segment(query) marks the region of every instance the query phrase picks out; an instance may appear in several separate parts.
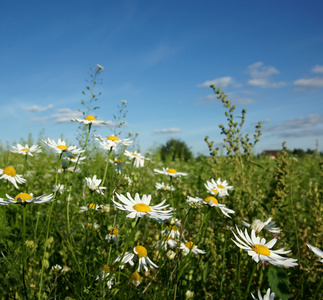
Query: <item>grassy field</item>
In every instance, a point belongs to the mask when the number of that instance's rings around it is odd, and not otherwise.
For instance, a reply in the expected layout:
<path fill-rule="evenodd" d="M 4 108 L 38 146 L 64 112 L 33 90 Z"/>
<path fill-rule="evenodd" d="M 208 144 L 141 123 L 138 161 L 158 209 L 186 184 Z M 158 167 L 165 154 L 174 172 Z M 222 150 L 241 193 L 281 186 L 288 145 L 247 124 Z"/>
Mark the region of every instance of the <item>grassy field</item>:
<path fill-rule="evenodd" d="M 221 156 L 207 138 L 211 156 L 200 156 L 187 161 L 175 160 L 161 161 L 158 151 L 142 158 L 133 145 L 123 146 L 121 141 L 114 150 L 109 143 L 105 151 L 97 141 L 91 139 L 91 125 L 83 125 L 83 142 L 74 149 L 69 144 L 51 147 L 41 140 L 37 142 L 42 152 L 28 156 L 26 147 L 18 153 L 2 148 L 0 158 L 0 167 L 2 174 L 0 182 L 0 258 L 0 299 L 252 299 L 251 292 L 258 298 L 258 289 L 263 296 L 269 287 L 276 295 L 276 299 L 322 299 L 322 264 L 308 247 L 307 243 L 322 249 L 323 228 L 322 181 L 323 170 L 322 157 L 313 154 L 300 158 L 294 157 L 284 149 L 274 160 L 266 156 L 255 157 L 252 153 L 252 143 L 240 134 L 240 124 L 230 124 L 234 109 L 219 90 L 215 90 L 228 110 L 228 127 L 220 126 L 226 137 L 228 155 Z M 245 228 L 248 237 L 252 235 L 252 228 L 256 229 L 253 233 L 267 241 L 278 240 L 269 244 L 255 237 L 244 242 Z M 284 259 L 271 257 L 281 247 L 291 252 L 281 254 Z M 16 175 L 21 175 L 27 181 L 16 186 L 12 182 Z M 74 158 L 76 149 L 82 149 L 84 160 Z M 260 228 L 271 217 L 276 226 Z M 101 182 L 90 181 L 94 175 Z M 243 221 L 253 225 L 246 228 Z M 29 139 L 28 147 L 35 143 Z M 164 167 L 168 171 L 161 175 Z M 109 137 L 112 142 L 118 139 Z M 155 187 L 159 182 L 161 189 Z M 155 207 L 164 201 L 161 207 Z"/>

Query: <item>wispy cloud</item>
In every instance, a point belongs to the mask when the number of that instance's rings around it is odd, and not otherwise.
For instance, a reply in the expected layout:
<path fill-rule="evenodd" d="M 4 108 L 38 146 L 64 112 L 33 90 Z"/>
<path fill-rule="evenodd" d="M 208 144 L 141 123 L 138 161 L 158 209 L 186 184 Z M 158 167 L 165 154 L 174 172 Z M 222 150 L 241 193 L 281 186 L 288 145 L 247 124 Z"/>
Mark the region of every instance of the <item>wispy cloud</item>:
<path fill-rule="evenodd" d="M 311 78 L 306 78 L 297 80 L 293 82 L 294 85 L 298 87 L 297 91 L 298 90 L 303 90 L 309 88 L 318 88 L 323 87 L 323 77 L 313 77 Z M 316 65 L 310 70 L 314 73 L 323 73 L 323 66 L 321 65 Z"/>
<path fill-rule="evenodd" d="M 204 83 L 198 85 L 198 87 L 211 87 L 209 86 L 213 85 L 218 88 L 224 88 L 231 84 L 234 84 L 235 82 L 232 77 L 223 77 L 219 78 L 216 78 L 212 80 L 205 81 Z"/>
<path fill-rule="evenodd" d="M 277 136 L 284 137 L 294 137 L 317 136 L 321 136 L 323 133 L 323 129 L 317 127 L 323 124 L 323 114 L 312 114 L 314 115 L 303 116 L 305 117 L 292 118 L 285 121 L 279 124 L 273 126 L 267 127 L 263 127 L 264 131 L 270 132 Z"/>
<path fill-rule="evenodd" d="M 250 75 L 251 79 L 247 81 L 249 85 L 264 88 L 277 88 L 286 85 L 286 83 L 284 82 L 272 82 L 271 79 L 272 75 L 277 74 L 279 74 L 279 72 L 275 67 L 271 66 L 264 66 L 263 62 L 256 62 L 255 64 L 249 65 L 247 70 L 246 73 Z"/>
<path fill-rule="evenodd" d="M 76 118 L 82 118 L 83 116 L 82 112 L 69 109 L 70 108 L 60 108 L 62 109 L 57 109 L 55 113 L 49 116 L 50 119 L 54 119 L 54 122 L 57 123 L 66 123 L 71 122 L 71 119 Z"/>
<path fill-rule="evenodd" d="M 309 78 L 307 79 L 300 79 L 293 82 L 295 83 L 292 83 L 302 89 L 308 88 L 312 88 L 323 87 L 323 78 Z"/>
<path fill-rule="evenodd" d="M 33 105 L 28 107 L 25 107 L 21 108 L 25 111 L 32 112 L 43 112 L 49 110 L 53 108 L 53 105 L 51 104 L 47 105 L 49 106 L 41 107 L 37 105 Z"/>
<path fill-rule="evenodd" d="M 181 129 L 179 128 L 170 128 L 166 129 L 158 129 L 153 132 L 157 133 L 177 133 L 181 132 Z"/>
<path fill-rule="evenodd" d="M 313 67 L 311 71 L 315 73 L 323 73 L 323 65 L 317 65 Z"/>
<path fill-rule="evenodd" d="M 252 104 L 256 102 L 256 100 L 251 98 L 233 98 L 232 101 L 233 104 L 238 105 L 247 105 Z"/>

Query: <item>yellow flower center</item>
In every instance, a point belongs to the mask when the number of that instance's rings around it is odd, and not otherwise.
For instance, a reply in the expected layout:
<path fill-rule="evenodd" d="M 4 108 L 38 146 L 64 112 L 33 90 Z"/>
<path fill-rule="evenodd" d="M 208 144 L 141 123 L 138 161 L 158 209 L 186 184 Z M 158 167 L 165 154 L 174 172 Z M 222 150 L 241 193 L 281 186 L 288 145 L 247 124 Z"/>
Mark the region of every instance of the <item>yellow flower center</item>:
<path fill-rule="evenodd" d="M 270 250 L 266 246 L 258 244 L 256 244 L 251 247 L 253 251 L 254 251 L 258 254 L 260 255 L 269 256 L 270 254 Z"/>
<path fill-rule="evenodd" d="M 211 202 L 215 204 L 218 204 L 218 200 L 214 197 L 212 196 L 210 196 L 204 199 L 205 202 Z"/>
<path fill-rule="evenodd" d="M 134 272 L 131 277 L 133 281 L 139 281 L 140 280 L 140 276 L 138 272 Z"/>
<path fill-rule="evenodd" d="M 178 226 L 174 225 L 169 225 L 168 229 L 169 227 L 169 230 L 171 230 L 175 231 L 179 230 Z"/>
<path fill-rule="evenodd" d="M 68 147 L 63 145 L 59 145 L 56 147 L 62 150 L 66 150 Z"/>
<path fill-rule="evenodd" d="M 170 237 L 162 237 L 164 238 L 161 240 L 166 241 L 170 240 Z"/>
<path fill-rule="evenodd" d="M 94 203 L 90 203 L 88 209 L 95 209 L 95 205 L 96 206 Z"/>
<path fill-rule="evenodd" d="M 25 202 L 25 201 L 30 199 L 33 197 L 30 194 L 26 193 L 21 193 L 17 195 L 14 199 L 15 201 L 20 202 Z"/>
<path fill-rule="evenodd" d="M 118 137 L 114 136 L 110 136 L 106 139 L 109 140 L 113 141 L 117 141 L 120 139 Z"/>
<path fill-rule="evenodd" d="M 170 189 L 166 186 L 163 186 L 162 189 L 166 190 Z"/>
<path fill-rule="evenodd" d="M 138 212 L 142 212 L 144 213 L 151 212 L 151 210 L 149 206 L 145 204 L 141 203 L 137 204 L 132 207 Z"/>
<path fill-rule="evenodd" d="M 216 186 L 220 189 L 224 189 L 226 188 L 222 185 L 218 185 Z"/>
<path fill-rule="evenodd" d="M 90 116 L 90 115 L 86 117 L 85 120 L 90 121 L 96 121 L 97 120 L 94 116 Z"/>
<path fill-rule="evenodd" d="M 166 171 L 169 173 L 176 173 L 178 172 L 174 169 L 171 169 L 171 168 Z"/>
<path fill-rule="evenodd" d="M 193 248 L 194 245 L 193 242 L 189 241 L 190 242 L 186 242 L 185 245 L 186 247 L 190 249 Z"/>
<path fill-rule="evenodd" d="M 102 267 L 102 271 L 106 272 L 107 273 L 108 273 L 114 270 L 114 267 L 113 266 L 109 266 L 105 265 Z"/>
<path fill-rule="evenodd" d="M 147 257 L 148 254 L 146 248 L 143 248 L 145 247 L 138 245 L 140 246 L 136 246 L 135 249 L 134 249 L 140 259 L 142 257 Z"/>
<path fill-rule="evenodd" d="M 114 160 L 114 163 L 121 163 L 121 160 Z"/>
<path fill-rule="evenodd" d="M 138 155 L 134 153 L 131 155 L 137 157 Z"/>
<path fill-rule="evenodd" d="M 29 151 L 31 149 L 29 148 L 25 148 L 21 149 L 21 151 Z"/>
<path fill-rule="evenodd" d="M 12 167 L 6 167 L 3 171 L 3 173 L 12 177 L 15 177 L 16 173 L 16 170 Z"/>
<path fill-rule="evenodd" d="M 118 229 L 114 227 L 115 228 L 110 229 L 109 233 L 110 231 L 110 235 L 112 235 L 117 236 L 119 231 L 118 230 Z"/>
<path fill-rule="evenodd" d="M 213 192 L 217 194 L 220 193 L 216 190 L 212 189 L 212 193 Z"/>

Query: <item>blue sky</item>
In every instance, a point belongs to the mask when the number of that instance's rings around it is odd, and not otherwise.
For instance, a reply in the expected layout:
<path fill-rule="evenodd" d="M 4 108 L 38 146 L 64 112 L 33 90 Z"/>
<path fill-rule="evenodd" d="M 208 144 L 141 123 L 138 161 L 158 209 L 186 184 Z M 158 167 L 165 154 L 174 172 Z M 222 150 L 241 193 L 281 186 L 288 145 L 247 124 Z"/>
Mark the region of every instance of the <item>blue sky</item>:
<path fill-rule="evenodd" d="M 104 67 L 102 84 L 97 86 L 97 91 L 102 93 L 97 103 L 101 108 L 94 113 L 101 120 L 112 120 L 122 99 L 128 101 L 127 125 L 122 128 L 122 135 L 126 136 L 129 131 L 139 133 L 138 142 L 142 151 L 166 142 L 169 138 L 178 138 L 187 143 L 195 153 L 208 153 L 204 138 L 207 134 L 217 144 L 223 141 L 218 125 L 226 124 L 225 111 L 208 86 L 212 83 L 223 90 L 237 107 L 235 115 L 239 115 L 243 107 L 247 109 L 245 132 L 252 135 L 257 121 L 263 121 L 262 136 L 256 148 L 257 153 L 265 149 L 281 149 L 282 142 L 286 140 L 288 148 L 315 149 L 317 139 L 322 152 L 323 136 L 323 1 L 258 1 L 167 1 L 109 1 L 103 0 L 81 1 L 19 1 L 3 1 L 0 13 L 0 117 L 2 121 L 0 141 L 12 143 L 28 136 L 31 131 L 36 140 L 41 130 L 47 138 L 58 139 L 61 134 L 71 142 L 75 141 L 77 124 L 67 120 L 76 116 L 85 88 L 89 70 L 99 63 Z M 98 127 L 96 131 L 102 135 L 110 135 L 113 129 L 108 127 Z"/>

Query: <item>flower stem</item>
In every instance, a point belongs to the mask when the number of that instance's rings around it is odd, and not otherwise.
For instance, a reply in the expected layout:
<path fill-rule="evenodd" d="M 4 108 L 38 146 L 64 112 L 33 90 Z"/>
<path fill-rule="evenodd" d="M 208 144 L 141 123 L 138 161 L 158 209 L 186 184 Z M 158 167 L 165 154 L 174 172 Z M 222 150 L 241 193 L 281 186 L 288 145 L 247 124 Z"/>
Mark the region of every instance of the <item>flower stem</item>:
<path fill-rule="evenodd" d="M 257 264 L 254 264 L 254 266 L 250 276 L 249 280 L 245 294 L 246 299 L 248 299 L 249 295 L 249 292 L 252 280 L 257 267 Z"/>
<path fill-rule="evenodd" d="M 28 300 L 28 296 L 27 291 L 25 280 L 25 270 L 27 267 L 26 255 L 25 251 L 26 237 L 26 228 L 25 224 L 26 214 L 26 205 L 23 205 L 23 236 L 22 243 L 23 241 L 22 249 L 23 267 L 23 282 L 25 298 Z"/>

